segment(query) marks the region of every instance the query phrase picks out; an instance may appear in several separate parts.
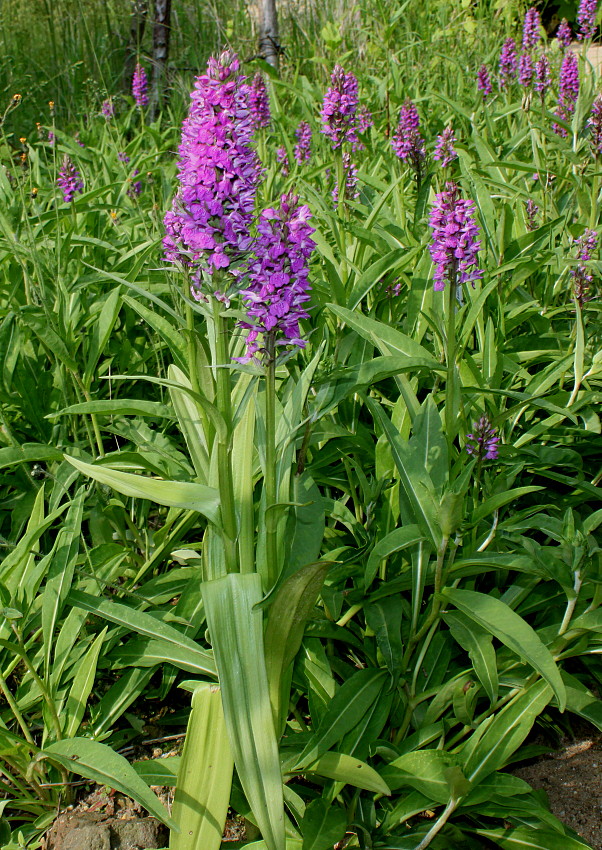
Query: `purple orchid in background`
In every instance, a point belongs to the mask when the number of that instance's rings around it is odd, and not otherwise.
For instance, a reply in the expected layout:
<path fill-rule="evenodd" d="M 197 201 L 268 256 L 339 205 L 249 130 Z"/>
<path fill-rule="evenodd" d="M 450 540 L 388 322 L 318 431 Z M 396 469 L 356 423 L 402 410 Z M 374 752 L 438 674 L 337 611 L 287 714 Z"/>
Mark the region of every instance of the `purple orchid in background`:
<path fill-rule="evenodd" d="M 522 52 L 519 59 L 519 64 L 518 77 L 519 83 L 523 86 L 528 87 L 531 85 L 534 73 L 533 63 L 530 54 L 526 52 Z"/>
<path fill-rule="evenodd" d="M 477 73 L 477 87 L 482 93 L 484 101 L 491 95 L 493 90 L 487 67 L 483 63 L 480 67 Z"/>
<path fill-rule="evenodd" d="M 559 42 L 563 48 L 567 47 L 571 44 L 572 38 L 572 31 L 567 19 L 563 18 L 557 30 L 556 37 Z"/>
<path fill-rule="evenodd" d="M 593 276 L 585 264 L 591 260 L 591 256 L 598 246 L 598 232 L 587 228 L 580 237 L 576 239 L 574 243 L 577 250 L 576 258 L 578 262 L 574 268 L 570 270 L 570 274 L 573 279 L 573 294 L 578 303 L 582 306 L 588 298 L 593 280 Z"/>
<path fill-rule="evenodd" d="M 295 132 L 297 143 L 294 148 L 294 157 L 298 164 L 309 161 L 311 158 L 311 151 L 312 131 L 309 123 L 305 121 L 301 121 Z"/>
<path fill-rule="evenodd" d="M 425 142 L 420 132 L 420 120 L 416 106 L 410 99 L 406 99 L 401 108 L 398 125 L 391 141 L 392 146 L 397 156 L 411 166 L 420 182 L 422 166 L 426 157 L 426 151 Z"/>
<path fill-rule="evenodd" d="M 528 9 L 525 15 L 523 24 L 522 45 L 524 51 L 529 51 L 537 47 L 541 38 L 541 22 L 539 13 L 537 9 L 532 7 Z"/>
<path fill-rule="evenodd" d="M 503 45 L 499 61 L 499 73 L 500 85 L 503 89 L 508 85 L 510 81 L 515 79 L 517 74 L 517 54 L 515 42 L 513 38 L 508 38 Z"/>
<path fill-rule="evenodd" d="M 368 129 L 374 125 L 373 117 L 371 112 L 366 105 L 361 105 L 358 110 L 357 116 L 358 124 L 358 132 L 363 133 L 367 132 Z"/>
<path fill-rule="evenodd" d="M 288 155 L 286 148 L 283 146 L 279 146 L 276 151 L 276 159 L 281 167 L 281 172 L 284 177 L 288 176 L 290 167 Z"/>
<path fill-rule="evenodd" d="M 348 152 L 344 152 L 342 157 L 343 169 L 345 179 L 343 200 L 359 199 L 359 192 L 357 189 L 357 169 L 355 165 L 351 160 L 351 156 Z M 339 201 L 339 187 L 336 183 L 331 195 L 336 206 Z"/>
<path fill-rule="evenodd" d="M 549 61 L 545 53 L 542 54 L 535 63 L 535 82 L 534 86 L 537 93 L 539 93 L 543 102 L 545 96 L 551 85 L 552 79 Z"/>
<path fill-rule="evenodd" d="M 561 67 L 559 82 L 559 93 L 557 107 L 554 113 L 559 119 L 569 122 L 574 112 L 579 92 L 579 79 L 578 60 L 574 53 L 567 51 L 564 56 Z M 553 124 L 553 130 L 562 137 L 566 137 L 567 133 L 566 129 L 559 124 Z"/>
<path fill-rule="evenodd" d="M 180 261 L 193 270 L 193 281 L 198 291 L 202 270 L 209 274 L 221 269 L 228 269 L 245 257 L 252 245 L 251 229 L 260 167 L 256 153 L 251 146 L 253 129 L 249 106 L 249 87 L 239 72 L 239 60 L 235 53 L 226 51 L 217 58 L 209 58 L 206 73 L 195 79 L 189 113 L 183 124 L 178 173 L 180 186 L 169 211 L 164 218 L 166 234 L 163 243 L 167 261 Z"/>
<path fill-rule="evenodd" d="M 351 73 L 347 74 L 340 65 L 336 65 L 331 76 L 331 86 L 325 94 L 321 111 L 322 131 L 330 140 L 333 150 L 339 148 L 345 142 L 349 142 L 354 148 L 358 143 L 357 133 L 358 129 L 358 85 L 357 78 Z"/>
<path fill-rule="evenodd" d="M 63 194 L 63 198 L 64 202 L 68 203 L 72 201 L 75 194 L 83 192 L 84 185 L 79 172 L 69 157 L 65 156 L 62 163 L 57 180 L 57 184 Z"/>
<path fill-rule="evenodd" d="M 136 105 L 140 108 L 147 106 L 149 101 L 148 96 L 148 82 L 146 72 L 143 66 L 137 62 L 132 79 L 132 92 Z"/>
<path fill-rule="evenodd" d="M 602 95 L 598 95 L 594 100 L 589 118 L 587 123 L 591 134 L 590 139 L 593 155 L 597 158 L 602 157 Z"/>
<path fill-rule="evenodd" d="M 130 178 L 128 178 L 129 186 L 126 193 L 129 198 L 133 200 L 137 198 L 142 192 L 142 180 L 135 180 L 134 178 L 139 175 L 139 169 L 134 169 Z"/>
<path fill-rule="evenodd" d="M 111 99 L 107 99 L 102 102 L 101 110 L 102 114 L 107 121 L 111 120 L 115 114 L 115 110 L 114 105 Z"/>
<path fill-rule="evenodd" d="M 536 230 L 537 226 L 536 217 L 539 212 L 539 208 L 537 204 L 530 198 L 526 203 L 525 208 L 527 229 L 530 231 Z"/>
<path fill-rule="evenodd" d="M 453 127 L 449 124 L 437 138 L 433 159 L 440 162 L 441 167 L 446 167 L 458 157 L 457 153 L 454 148 L 454 143 L 457 141 L 454 135 Z"/>
<path fill-rule="evenodd" d="M 119 161 L 126 164 L 130 162 L 130 157 L 124 152 L 118 152 L 117 156 Z"/>
<path fill-rule="evenodd" d="M 244 357 L 238 359 L 247 364 L 262 350 L 273 351 L 275 346 L 296 346 L 302 349 L 306 344 L 301 333 L 299 322 L 309 316 L 303 305 L 309 300 L 310 285 L 308 279 L 308 263 L 316 243 L 310 238 L 315 229 L 308 223 L 311 216 L 309 206 L 299 205 L 297 196 L 289 194 L 282 196 L 279 209 L 269 208 L 260 213 L 253 257 L 248 264 L 247 274 L 248 286 L 239 293 L 246 303 L 247 319 L 240 322 L 240 326 L 248 331 L 245 341 L 247 349 Z"/>
<path fill-rule="evenodd" d="M 466 441 L 465 448 L 467 453 L 472 456 L 476 457 L 479 462 L 485 459 L 490 460 L 494 460 L 498 458 L 498 441 L 499 443 L 498 429 L 492 426 L 491 422 L 487 416 L 483 415 L 477 422 L 473 424 L 473 433 L 466 434 Z"/>
<path fill-rule="evenodd" d="M 249 97 L 249 106 L 254 129 L 263 129 L 269 127 L 271 120 L 271 115 L 268 91 L 263 77 L 258 71 L 255 75 L 250 86 Z"/>
<path fill-rule="evenodd" d="M 475 205 L 473 201 L 461 198 L 459 186 L 453 182 L 448 182 L 444 191 L 436 195 L 436 201 L 430 216 L 429 223 L 432 230 L 432 240 L 429 250 L 435 266 L 434 279 L 434 291 L 444 291 L 446 283 L 453 285 L 469 282 L 474 286 L 474 281 L 482 277 L 482 272 L 477 265 L 477 255 L 481 245 L 478 228 L 475 221 Z"/>
<path fill-rule="evenodd" d="M 595 33 L 596 27 L 597 0 L 581 0 L 577 14 L 577 19 L 579 26 L 579 31 L 577 35 L 578 40 L 582 40 L 591 39 Z"/>

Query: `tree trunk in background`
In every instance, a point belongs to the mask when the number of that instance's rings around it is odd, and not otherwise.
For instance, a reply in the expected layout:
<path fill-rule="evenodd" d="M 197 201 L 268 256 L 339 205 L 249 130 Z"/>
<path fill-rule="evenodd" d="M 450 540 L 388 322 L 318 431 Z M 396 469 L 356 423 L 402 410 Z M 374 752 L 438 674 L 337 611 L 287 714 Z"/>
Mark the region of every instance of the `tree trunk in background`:
<path fill-rule="evenodd" d="M 171 6 L 171 0 L 155 0 L 154 7 L 152 74 L 149 117 L 152 122 L 155 118 L 164 94 L 164 80 L 169 53 Z"/>
<path fill-rule="evenodd" d="M 148 0 L 131 0 L 131 7 L 130 30 L 129 41 L 127 46 L 123 81 L 125 90 L 129 90 L 144 34 L 148 12 Z"/>
<path fill-rule="evenodd" d="M 276 5 L 276 0 L 262 0 L 260 14 L 259 37 L 259 53 L 265 60 L 269 64 L 278 71 L 279 69 L 279 60 L 281 49 L 279 41 L 279 36 L 278 19 Z"/>

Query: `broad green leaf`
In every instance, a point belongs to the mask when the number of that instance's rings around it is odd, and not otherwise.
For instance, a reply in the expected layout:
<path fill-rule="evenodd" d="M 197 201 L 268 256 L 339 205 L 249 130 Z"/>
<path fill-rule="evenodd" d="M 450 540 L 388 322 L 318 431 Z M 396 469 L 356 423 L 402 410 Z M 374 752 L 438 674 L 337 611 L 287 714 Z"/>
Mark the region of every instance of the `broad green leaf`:
<path fill-rule="evenodd" d="M 556 694 L 561 712 L 566 708 L 566 691 L 559 671 L 550 652 L 530 625 L 506 604 L 497 598 L 473 591 L 450 588 L 446 588 L 441 592 L 446 602 L 450 602 L 487 631 L 496 637 L 541 674 Z"/>
<path fill-rule="evenodd" d="M 109 486 L 126 496 L 145 499 L 167 506 L 183 508 L 196 511 L 204 516 L 216 525 L 220 526 L 219 494 L 216 489 L 199 484 L 176 481 L 167 481 L 114 470 L 101 466 L 85 463 L 65 454 L 65 459 L 79 471 L 101 483 Z"/>
<path fill-rule="evenodd" d="M 179 366 L 186 369 L 187 359 L 186 345 L 182 334 L 178 332 L 174 325 L 156 310 L 149 309 L 141 300 L 125 295 L 122 299 L 147 322 L 164 342 L 172 355 L 177 361 Z M 151 293 L 146 296 L 151 298 Z"/>
<path fill-rule="evenodd" d="M 210 655 L 199 648 L 193 650 L 187 645 L 180 645 L 164 640 L 145 638 L 133 638 L 111 652 L 109 659 L 112 663 L 112 669 L 134 666 L 143 667 L 155 667 L 166 662 L 184 671 L 204 677 L 208 674 L 215 676 L 215 668 Z M 207 669 L 211 664 L 213 673 Z"/>
<path fill-rule="evenodd" d="M 147 401 L 140 399 L 99 399 L 71 405 L 55 413 L 50 414 L 45 418 L 55 419 L 64 415 L 79 414 L 92 414 L 112 416 L 122 416 L 127 415 L 174 419 L 174 412 L 169 406 L 159 402 Z M 61 460 L 63 456 L 61 452 Z"/>
<path fill-rule="evenodd" d="M 358 671 L 342 684 L 332 699 L 317 729 L 298 758 L 295 768 L 299 770 L 311 764 L 339 741 L 343 736 L 357 725 L 381 695 L 386 675 L 384 671 L 372 669 L 365 669 Z"/>
<path fill-rule="evenodd" d="M 156 758 L 137 761 L 132 763 L 132 766 L 136 772 L 145 782 L 149 786 L 162 786 L 175 787 L 177 782 L 178 773 L 181 760 L 181 756 L 169 756 L 165 758 Z"/>
<path fill-rule="evenodd" d="M 492 718 L 487 718 L 475 731 L 459 753 L 463 758 L 465 766 L 464 771 L 469 780 L 475 784 L 481 779 L 504 766 L 513 753 L 518 749 L 529 733 L 535 721 L 551 700 L 552 692 L 548 684 L 542 680 L 538 681 L 516 697 Z"/>
<path fill-rule="evenodd" d="M 0 449 L 0 469 L 18 463 L 29 463 L 40 462 L 62 461 L 63 457 L 63 452 L 53 447 L 34 443 L 26 443 L 21 446 L 15 447 L 6 447 Z"/>
<path fill-rule="evenodd" d="M 192 709 L 188 722 L 184 747 L 179 767 L 176 788 L 172 810 L 172 817 L 179 830 L 170 834 L 169 850 L 219 850 L 221 843 L 229 804 L 234 764 L 225 722 L 220 690 L 216 685 L 204 684 L 197 688 L 192 697 Z"/>
<path fill-rule="evenodd" d="M 107 631 L 107 626 L 97 636 L 83 658 L 78 665 L 65 707 L 66 717 L 64 728 L 64 738 L 73 738 L 76 734 L 84 715 L 88 700 L 94 684 L 98 659 Z"/>
<path fill-rule="evenodd" d="M 379 773 L 363 761 L 343 753 L 330 751 L 325 753 L 312 765 L 303 769 L 303 773 L 313 774 L 335 780 L 365 790 L 384 795 L 390 795 L 390 789 Z"/>
<path fill-rule="evenodd" d="M 95 318 L 92 327 L 92 335 L 89 352 L 83 377 L 84 385 L 89 386 L 100 358 L 107 344 L 119 313 L 121 306 L 121 291 L 119 285 L 106 296 L 99 316 Z"/>
<path fill-rule="evenodd" d="M 282 782 L 277 741 L 273 723 L 264 653 L 262 612 L 255 607 L 262 597 L 261 578 L 257 573 L 235 573 L 202 584 L 202 592 L 208 626 L 218 671 L 226 724 L 238 775 L 255 819 L 269 850 L 285 850 L 285 827 Z"/>
<path fill-rule="evenodd" d="M 396 682 L 398 678 L 403 654 L 403 647 L 401 637 L 402 607 L 399 599 L 395 596 L 390 596 L 372 601 L 365 605 L 364 610 L 367 625 L 374 633 L 378 647 L 384 659 L 387 668 Z"/>
<path fill-rule="evenodd" d="M 329 850 L 344 837 L 347 825 L 347 817 L 345 812 L 342 808 L 329 805 L 325 800 L 318 798 L 310 802 L 305 811 L 300 827 L 303 837 L 302 850 Z"/>
<path fill-rule="evenodd" d="M 106 745 L 86 738 L 72 738 L 55 742 L 44 749 L 37 757 L 47 757 L 61 764 L 70 771 L 92 780 L 100 785 L 115 789 L 137 801 L 149 812 L 170 828 L 174 828 L 175 824 L 162 804 L 125 758 Z"/>
<path fill-rule="evenodd" d="M 415 752 L 407 753 L 394 760 L 381 770 L 381 775 L 393 791 L 406 786 L 410 786 L 433 801 L 446 805 L 453 797 L 447 775 L 450 768 L 461 768 L 461 760 L 459 756 L 442 750 L 420 750 Z"/>
<path fill-rule="evenodd" d="M 387 811 L 381 827 L 384 833 L 388 834 L 397 827 L 416 815 L 427 810 L 438 803 L 430 797 L 417 791 L 413 790 L 395 800 L 395 804 L 392 809 Z"/>
<path fill-rule="evenodd" d="M 184 437 L 189 454 L 199 481 L 206 484 L 209 478 L 209 444 L 196 402 L 185 392 L 175 386 L 170 386 L 169 390 L 172 403 L 177 416 L 181 432 Z M 192 387 L 184 373 L 175 366 L 170 365 L 168 369 L 168 378 L 175 384 Z"/>

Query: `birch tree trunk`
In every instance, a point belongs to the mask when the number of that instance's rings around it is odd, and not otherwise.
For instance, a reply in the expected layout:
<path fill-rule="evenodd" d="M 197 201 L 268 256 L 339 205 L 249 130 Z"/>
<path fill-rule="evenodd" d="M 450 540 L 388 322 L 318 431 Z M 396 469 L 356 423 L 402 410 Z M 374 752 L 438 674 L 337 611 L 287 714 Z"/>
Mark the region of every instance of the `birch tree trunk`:
<path fill-rule="evenodd" d="M 144 34 L 148 12 L 148 0 L 131 0 L 131 7 L 130 30 L 129 40 L 126 51 L 123 82 L 126 89 L 130 88 L 135 66 Z"/>
<path fill-rule="evenodd" d="M 279 41 L 279 34 L 278 19 L 276 5 L 276 0 L 261 0 L 259 28 L 259 54 L 264 58 L 266 62 L 279 71 L 279 61 L 281 49 Z"/>
<path fill-rule="evenodd" d="M 151 121 L 154 120 L 164 95 L 164 81 L 169 52 L 171 8 L 172 0 L 155 0 L 154 7 L 153 41 L 152 72 L 149 116 Z"/>

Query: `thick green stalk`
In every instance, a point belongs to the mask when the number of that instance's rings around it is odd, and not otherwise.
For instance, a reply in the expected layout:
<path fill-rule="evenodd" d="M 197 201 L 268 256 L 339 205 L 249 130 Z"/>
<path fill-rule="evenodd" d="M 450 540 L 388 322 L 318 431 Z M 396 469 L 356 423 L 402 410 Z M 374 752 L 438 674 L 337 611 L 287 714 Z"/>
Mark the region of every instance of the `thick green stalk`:
<path fill-rule="evenodd" d="M 226 427 L 224 436 L 218 436 L 218 472 L 221 512 L 222 534 L 227 572 L 240 572 L 240 567 L 237 556 L 237 523 L 235 507 L 233 481 L 230 452 L 231 446 L 232 422 L 231 389 L 231 376 L 229 368 L 229 353 L 227 333 L 227 323 L 222 314 L 222 306 L 217 299 L 213 299 L 213 310 L 215 341 L 216 371 L 216 400 L 218 409 L 224 420 Z"/>
<path fill-rule="evenodd" d="M 275 507 L 277 500 L 276 445 L 276 418 L 275 407 L 276 395 L 275 374 L 276 368 L 274 335 L 269 333 L 266 340 L 267 357 L 265 386 L 266 390 L 266 446 L 265 459 L 266 467 L 264 471 L 265 497 L 266 554 L 267 568 L 267 591 L 275 584 L 278 576 L 277 523 L 278 518 Z"/>
<path fill-rule="evenodd" d="M 455 356 L 456 352 L 455 325 L 456 285 L 456 274 L 454 269 L 451 273 L 446 289 L 447 300 L 446 345 L 446 358 L 447 372 L 445 406 L 445 422 L 450 460 L 452 457 L 453 446 L 455 435 Z"/>

